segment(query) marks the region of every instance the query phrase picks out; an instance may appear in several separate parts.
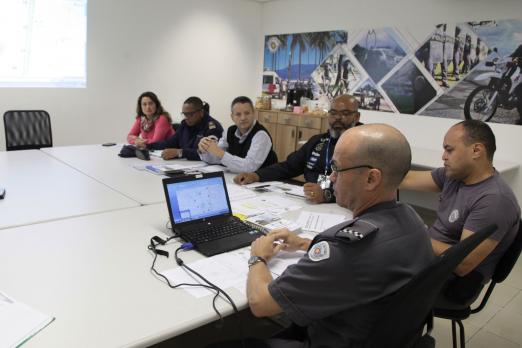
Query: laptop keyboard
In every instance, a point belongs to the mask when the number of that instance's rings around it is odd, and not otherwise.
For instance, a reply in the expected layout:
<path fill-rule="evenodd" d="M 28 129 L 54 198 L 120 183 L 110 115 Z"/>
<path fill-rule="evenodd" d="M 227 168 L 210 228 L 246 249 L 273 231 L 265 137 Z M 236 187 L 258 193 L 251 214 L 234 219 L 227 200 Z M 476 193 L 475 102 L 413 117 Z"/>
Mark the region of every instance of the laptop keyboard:
<path fill-rule="evenodd" d="M 211 241 L 219 239 L 228 237 L 253 230 L 254 229 L 246 225 L 239 221 L 233 220 L 228 220 L 225 224 L 219 225 L 213 225 L 206 227 L 201 228 L 201 224 L 196 228 L 189 230 L 184 231 L 184 233 L 188 239 L 197 244 Z"/>

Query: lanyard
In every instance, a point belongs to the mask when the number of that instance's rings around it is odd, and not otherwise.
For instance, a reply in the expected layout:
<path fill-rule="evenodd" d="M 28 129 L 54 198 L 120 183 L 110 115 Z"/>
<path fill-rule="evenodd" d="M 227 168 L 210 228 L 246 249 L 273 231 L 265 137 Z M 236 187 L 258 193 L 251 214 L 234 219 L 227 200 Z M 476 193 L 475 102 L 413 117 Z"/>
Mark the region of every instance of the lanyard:
<path fill-rule="evenodd" d="M 329 137 L 327 145 L 326 153 L 325 164 L 325 170 L 324 175 L 327 176 L 328 168 L 330 167 L 329 152 L 330 143 L 331 137 Z"/>

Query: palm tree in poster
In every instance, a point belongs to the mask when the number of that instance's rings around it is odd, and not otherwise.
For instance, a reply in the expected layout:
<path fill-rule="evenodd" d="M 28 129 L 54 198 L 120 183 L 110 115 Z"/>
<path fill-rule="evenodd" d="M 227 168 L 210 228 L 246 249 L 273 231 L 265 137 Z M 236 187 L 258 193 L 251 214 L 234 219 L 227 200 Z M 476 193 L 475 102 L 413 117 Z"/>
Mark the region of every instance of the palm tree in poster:
<path fill-rule="evenodd" d="M 333 38 L 331 32 L 317 32 L 313 33 L 310 33 L 310 47 L 315 48 L 316 56 L 315 62 L 318 66 L 322 62 L 326 55 L 333 45 Z M 319 53 L 319 56 L 316 54 Z"/>
<path fill-rule="evenodd" d="M 276 36 L 280 43 L 278 48 L 276 52 L 275 53 L 275 67 L 274 71 L 277 71 L 278 69 L 279 54 L 282 50 L 284 53 L 287 47 L 288 35 L 276 35 Z"/>
<path fill-rule="evenodd" d="M 292 34 L 292 40 L 290 48 L 289 74 L 290 76 L 291 63 L 291 58 L 292 54 L 296 49 L 297 47 L 298 51 L 298 78 L 300 81 L 301 77 L 301 63 L 302 53 L 307 50 L 306 49 L 307 42 L 307 38 L 306 34 L 302 33 L 297 33 L 299 34 Z"/>

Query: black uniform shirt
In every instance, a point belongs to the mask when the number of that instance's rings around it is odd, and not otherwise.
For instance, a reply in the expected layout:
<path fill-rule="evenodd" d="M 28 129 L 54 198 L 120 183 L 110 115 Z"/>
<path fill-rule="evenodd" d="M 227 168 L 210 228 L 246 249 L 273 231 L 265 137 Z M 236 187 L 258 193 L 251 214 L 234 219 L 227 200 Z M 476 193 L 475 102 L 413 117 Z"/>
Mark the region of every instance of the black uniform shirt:
<path fill-rule="evenodd" d="M 269 284 L 269 292 L 294 323 L 298 325 L 307 327 L 309 342 L 304 342 L 302 347 L 360 347 L 366 339 L 387 302 L 380 300 L 396 291 L 403 286 L 416 274 L 426 267 L 434 256 L 425 226 L 413 209 L 407 205 L 392 201 L 379 204 L 368 209 L 356 219 L 335 226 L 320 234 L 315 238 L 309 251 L 297 264 L 291 266 L 278 278 Z"/>
<path fill-rule="evenodd" d="M 337 139 L 330 139 L 329 132 L 312 136 L 301 148 L 290 154 L 284 162 L 280 162 L 264 168 L 259 169 L 256 173 L 260 176 L 260 181 L 273 181 L 289 179 L 304 174 L 305 182 L 310 182 L 317 183 L 318 176 L 325 173 L 326 163 L 326 151 L 328 148 L 328 160 L 331 160 Z M 332 172 L 328 165 L 327 173 L 328 175 Z"/>
<path fill-rule="evenodd" d="M 168 148 L 178 148 L 182 149 L 183 157 L 192 160 L 200 160 L 199 154 L 197 152 L 199 141 L 204 137 L 213 135 L 218 139 L 222 137 L 223 129 L 220 123 L 208 114 L 205 114 L 201 122 L 193 126 L 188 126 L 184 119 L 174 135 L 164 141 L 153 143 L 148 145 L 148 148 L 158 150 L 162 150 Z"/>

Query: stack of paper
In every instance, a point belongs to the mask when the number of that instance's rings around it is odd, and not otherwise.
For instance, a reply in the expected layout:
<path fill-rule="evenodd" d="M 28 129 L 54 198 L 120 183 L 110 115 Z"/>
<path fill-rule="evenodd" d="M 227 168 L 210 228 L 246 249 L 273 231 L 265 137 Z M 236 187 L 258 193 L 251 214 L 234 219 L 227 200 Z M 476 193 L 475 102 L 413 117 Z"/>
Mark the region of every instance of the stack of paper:
<path fill-rule="evenodd" d="M 44 314 L 22 303 L 16 301 L 1 292 L 0 293 L 0 347 L 17 347 L 29 339 L 52 322 L 54 318 Z"/>

